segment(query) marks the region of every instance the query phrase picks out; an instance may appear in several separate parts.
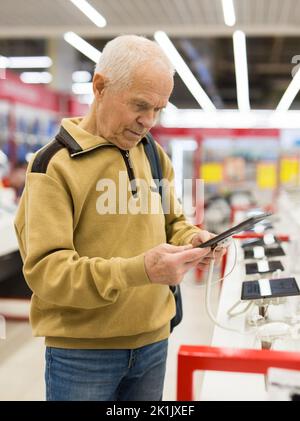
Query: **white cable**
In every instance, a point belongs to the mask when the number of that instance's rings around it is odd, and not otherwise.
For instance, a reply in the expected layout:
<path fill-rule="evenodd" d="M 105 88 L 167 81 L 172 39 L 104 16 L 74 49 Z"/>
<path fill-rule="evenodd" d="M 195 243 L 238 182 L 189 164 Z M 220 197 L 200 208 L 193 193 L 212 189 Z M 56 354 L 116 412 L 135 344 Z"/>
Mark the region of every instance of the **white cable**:
<path fill-rule="evenodd" d="M 209 317 L 213 322 L 214 324 L 223 329 L 237 333 L 245 335 L 249 335 L 249 334 L 253 335 L 253 331 L 246 332 L 231 328 L 220 323 L 218 321 L 214 315 L 213 315 L 210 304 L 210 300 L 212 281 L 214 266 L 215 261 L 214 256 L 215 249 L 214 248 L 213 254 L 213 258 L 210 263 L 207 279 L 206 287 L 205 304 L 207 313 Z M 232 273 L 235 267 L 237 259 L 237 250 L 235 242 L 233 240 L 233 243 L 235 247 L 235 255 L 234 264 L 230 272 L 223 277 L 219 281 L 224 279 Z M 251 308 L 251 306 L 248 307 Z"/>
<path fill-rule="evenodd" d="M 254 305 L 254 301 L 249 301 L 249 302 L 246 306 L 246 307 L 239 311 L 233 312 L 234 309 L 239 306 L 242 302 L 243 301 L 239 300 L 227 311 L 227 315 L 230 317 L 234 317 L 245 313 L 246 314 Z M 243 304 L 245 304 L 244 302 Z"/>
<path fill-rule="evenodd" d="M 221 278 L 216 281 L 212 282 L 211 285 L 212 286 L 222 281 L 230 275 L 233 271 L 236 265 L 237 261 L 237 247 L 235 242 L 232 238 L 232 243 L 231 241 L 230 245 L 233 244 L 235 249 L 234 263 L 230 271 L 225 275 Z M 187 282 L 183 282 L 188 286 L 199 288 L 205 288 L 206 286 L 206 284 L 203 285 L 199 284 L 191 284 Z M 220 247 L 216 247 L 213 251 L 214 252 Z"/>
<path fill-rule="evenodd" d="M 247 331 L 243 331 L 226 326 L 219 322 L 213 314 L 210 306 L 211 302 L 210 298 L 211 292 L 212 280 L 215 260 L 214 257 L 214 249 L 213 254 L 213 258 L 210 263 L 209 268 L 206 286 L 205 305 L 207 313 L 209 317 L 215 325 L 225 330 L 237 333 L 244 335 L 255 335 L 261 342 L 263 347 L 263 343 L 266 342 L 270 343 L 270 350 L 273 344 L 276 339 L 282 339 L 282 337 L 291 335 L 293 339 L 299 338 L 300 332 L 300 327 L 296 325 L 297 326 L 290 326 L 289 324 L 280 322 L 271 322 L 261 326 L 254 326 L 254 329 Z M 239 313 L 234 314 L 236 315 L 244 313 L 250 310 L 254 304 L 254 302 L 252 302 L 247 305 L 245 309 Z M 236 252 L 234 265 L 230 272 L 223 277 L 218 282 L 228 276 L 233 270 L 235 266 L 236 262 Z M 229 311 L 234 309 L 239 303 L 238 301 Z"/>
<path fill-rule="evenodd" d="M 205 304 L 207 313 L 209 317 L 213 322 L 214 324 L 223 329 L 243 334 L 244 332 L 231 328 L 220 323 L 218 321 L 213 314 L 210 305 L 211 284 L 213 273 L 215 259 L 213 259 L 210 263 L 207 280 L 206 287 Z"/>

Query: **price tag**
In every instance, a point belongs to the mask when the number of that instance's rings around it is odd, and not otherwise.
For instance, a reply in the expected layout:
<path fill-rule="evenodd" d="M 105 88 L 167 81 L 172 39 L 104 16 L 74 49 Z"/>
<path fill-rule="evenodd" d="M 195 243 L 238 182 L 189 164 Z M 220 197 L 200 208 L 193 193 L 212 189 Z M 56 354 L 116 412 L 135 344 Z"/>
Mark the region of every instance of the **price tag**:
<path fill-rule="evenodd" d="M 265 258 L 265 252 L 264 247 L 260 246 L 257 246 L 253 248 L 254 258 L 259 259 L 263 258 L 264 256 Z"/>
<path fill-rule="evenodd" d="M 258 267 L 258 271 L 262 273 L 263 272 L 268 272 L 269 270 L 269 265 L 268 261 L 264 260 L 262 261 L 260 261 L 257 263 Z"/>
<path fill-rule="evenodd" d="M 263 296 L 271 296 L 272 294 L 271 290 L 270 283 L 269 279 L 260 279 L 258 280 L 260 291 L 260 295 Z"/>
<path fill-rule="evenodd" d="M 265 234 L 263 238 L 264 244 L 266 245 L 270 245 L 274 243 L 275 243 L 275 238 L 272 234 L 268 233 L 269 234 Z"/>

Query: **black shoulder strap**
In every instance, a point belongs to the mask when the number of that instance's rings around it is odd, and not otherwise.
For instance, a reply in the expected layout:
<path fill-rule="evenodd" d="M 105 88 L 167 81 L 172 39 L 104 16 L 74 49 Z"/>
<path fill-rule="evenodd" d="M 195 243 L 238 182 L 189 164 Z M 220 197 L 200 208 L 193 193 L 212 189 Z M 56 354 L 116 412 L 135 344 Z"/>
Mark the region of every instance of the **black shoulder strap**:
<path fill-rule="evenodd" d="M 164 199 L 162 193 L 162 186 L 158 184 L 163 178 L 161 164 L 156 144 L 151 134 L 149 132 L 146 136 L 148 142 L 144 142 L 144 148 L 145 152 L 150 164 L 152 175 L 152 177 L 156 184 L 160 194 L 163 208 L 165 213 Z M 181 293 L 179 284 L 174 286 L 170 285 L 169 287 L 172 292 L 173 293 L 176 305 L 176 314 L 170 322 L 170 331 L 172 332 L 175 326 L 177 326 L 181 321 L 183 316 L 182 303 Z"/>
<path fill-rule="evenodd" d="M 153 138 L 151 134 L 149 132 L 146 136 L 147 140 L 148 141 L 144 143 L 144 149 L 147 157 L 150 164 L 152 175 L 152 177 L 157 186 L 159 193 L 162 199 L 162 187 L 159 183 L 163 178 L 162 170 L 161 165 L 160 159 L 158 153 L 157 147 Z"/>
<path fill-rule="evenodd" d="M 48 165 L 51 160 L 58 151 L 64 147 L 64 146 L 57 142 L 56 138 L 55 140 L 51 141 L 46 147 L 41 149 L 37 154 L 34 160 L 32 165 L 31 172 L 36 173 L 46 173 Z"/>

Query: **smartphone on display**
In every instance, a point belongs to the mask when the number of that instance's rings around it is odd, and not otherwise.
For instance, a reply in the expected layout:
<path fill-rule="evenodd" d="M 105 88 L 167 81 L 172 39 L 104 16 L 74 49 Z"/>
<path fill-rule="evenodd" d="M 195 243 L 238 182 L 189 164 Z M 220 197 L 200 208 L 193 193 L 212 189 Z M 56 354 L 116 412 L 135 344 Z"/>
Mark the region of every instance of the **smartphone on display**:
<path fill-rule="evenodd" d="M 252 249 L 248 249 L 244 250 L 244 258 L 247 259 L 259 259 L 263 257 L 267 257 L 270 258 L 284 256 L 286 255 L 285 252 L 281 246 L 279 247 L 271 248 L 261 247 L 261 254 L 256 255 L 256 248 Z"/>
<path fill-rule="evenodd" d="M 197 246 L 197 247 L 204 248 L 209 247 L 214 248 L 218 246 L 221 242 L 235 234 L 239 233 L 239 232 L 248 230 L 253 227 L 256 223 L 260 222 L 266 218 L 272 215 L 273 214 L 269 212 L 267 213 L 263 213 L 253 217 L 249 218 L 229 229 L 209 240 Z"/>
<path fill-rule="evenodd" d="M 258 263 L 246 263 L 245 267 L 246 271 L 246 275 L 253 275 L 259 273 L 263 273 L 274 272 L 278 270 L 284 271 L 284 267 L 280 261 L 262 261 Z"/>
<path fill-rule="evenodd" d="M 266 233 L 262 238 L 253 238 L 245 240 L 242 242 L 241 247 L 244 249 L 248 248 L 252 248 L 255 246 L 267 246 L 276 244 L 280 244 L 280 242 L 277 238 L 277 237 L 270 233 Z"/>
<path fill-rule="evenodd" d="M 300 291 L 295 278 L 291 277 L 290 278 L 268 279 L 261 279 L 257 281 L 244 281 L 242 284 L 242 289 L 241 300 L 248 300 L 266 298 L 270 298 L 292 296 L 299 295 Z"/>

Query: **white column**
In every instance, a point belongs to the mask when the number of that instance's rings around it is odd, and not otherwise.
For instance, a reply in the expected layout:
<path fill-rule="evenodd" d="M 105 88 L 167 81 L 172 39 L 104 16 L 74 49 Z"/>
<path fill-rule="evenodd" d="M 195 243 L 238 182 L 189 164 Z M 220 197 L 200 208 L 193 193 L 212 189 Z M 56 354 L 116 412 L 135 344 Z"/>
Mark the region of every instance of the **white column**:
<path fill-rule="evenodd" d="M 64 39 L 49 39 L 48 44 L 48 55 L 53 59 L 53 64 L 50 69 L 53 79 L 51 85 L 55 90 L 59 90 L 61 92 L 72 92 L 72 73 L 78 69 L 77 57 L 77 53 L 75 49 L 68 44 Z"/>

